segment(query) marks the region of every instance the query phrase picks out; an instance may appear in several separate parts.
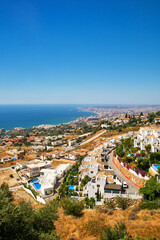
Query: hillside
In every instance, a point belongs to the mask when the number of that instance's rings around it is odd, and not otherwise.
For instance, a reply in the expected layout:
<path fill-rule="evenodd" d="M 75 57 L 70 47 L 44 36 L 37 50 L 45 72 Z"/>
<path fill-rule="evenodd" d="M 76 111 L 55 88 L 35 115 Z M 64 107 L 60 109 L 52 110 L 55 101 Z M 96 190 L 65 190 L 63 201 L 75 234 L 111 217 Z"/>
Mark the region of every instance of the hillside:
<path fill-rule="evenodd" d="M 70 216 L 65 216 L 62 209 L 59 209 L 59 219 L 55 222 L 56 230 L 60 235 L 62 240 L 74 239 L 77 240 L 95 240 L 100 239 L 99 237 L 104 225 L 108 225 L 112 226 L 116 224 L 121 220 L 125 222 L 127 228 L 127 232 L 133 237 L 137 236 L 149 239 L 152 237 L 156 237 L 157 240 L 160 239 L 160 210 L 151 210 L 153 211 L 145 210 L 141 210 L 136 213 L 136 209 L 120 210 L 109 211 L 108 213 L 103 213 L 97 210 L 87 209 L 83 211 L 83 217 L 77 218 Z"/>

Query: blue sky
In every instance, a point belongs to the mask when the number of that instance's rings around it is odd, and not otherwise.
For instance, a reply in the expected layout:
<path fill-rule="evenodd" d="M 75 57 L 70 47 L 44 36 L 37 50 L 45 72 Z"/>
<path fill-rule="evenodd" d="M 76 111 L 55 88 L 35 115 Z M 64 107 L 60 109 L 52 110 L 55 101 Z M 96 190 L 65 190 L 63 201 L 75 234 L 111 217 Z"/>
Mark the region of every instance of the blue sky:
<path fill-rule="evenodd" d="M 106 104 L 160 104 L 160 0 L 88 0 L 48 0 L 44 1 L 40 0 L 13 0 L 15 1 L 2 0 L 0 3 L 0 104 L 35 103 L 44 103 Z"/>

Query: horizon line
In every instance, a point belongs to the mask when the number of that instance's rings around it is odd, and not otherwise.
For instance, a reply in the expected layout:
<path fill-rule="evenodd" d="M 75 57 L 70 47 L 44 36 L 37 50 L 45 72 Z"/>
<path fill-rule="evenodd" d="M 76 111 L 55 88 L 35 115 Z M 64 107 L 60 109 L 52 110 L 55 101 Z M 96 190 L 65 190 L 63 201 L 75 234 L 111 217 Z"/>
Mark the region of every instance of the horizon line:
<path fill-rule="evenodd" d="M 129 104 L 125 103 L 0 103 L 0 106 L 5 105 L 120 105 L 135 106 L 160 106 L 160 104 L 156 103 L 158 104 L 150 104 L 138 103 L 134 104 L 134 103 Z"/>

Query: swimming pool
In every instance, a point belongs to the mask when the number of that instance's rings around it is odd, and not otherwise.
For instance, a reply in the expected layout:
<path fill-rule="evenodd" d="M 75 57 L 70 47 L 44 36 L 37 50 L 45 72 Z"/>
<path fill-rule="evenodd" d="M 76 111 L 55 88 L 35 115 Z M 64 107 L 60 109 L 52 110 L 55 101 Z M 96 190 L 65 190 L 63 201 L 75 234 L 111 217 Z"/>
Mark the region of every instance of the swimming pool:
<path fill-rule="evenodd" d="M 41 184 L 37 182 L 35 183 L 33 183 L 33 187 L 34 187 L 36 191 L 40 189 L 41 188 Z"/>
<path fill-rule="evenodd" d="M 34 179 L 30 182 L 35 183 L 39 181 L 39 179 L 37 178 Z"/>
<path fill-rule="evenodd" d="M 73 190 L 74 188 L 74 186 L 68 186 L 69 191 L 70 190 Z"/>
<path fill-rule="evenodd" d="M 160 166 L 160 164 L 153 164 L 152 166 L 155 171 L 158 171 L 158 169 Z"/>

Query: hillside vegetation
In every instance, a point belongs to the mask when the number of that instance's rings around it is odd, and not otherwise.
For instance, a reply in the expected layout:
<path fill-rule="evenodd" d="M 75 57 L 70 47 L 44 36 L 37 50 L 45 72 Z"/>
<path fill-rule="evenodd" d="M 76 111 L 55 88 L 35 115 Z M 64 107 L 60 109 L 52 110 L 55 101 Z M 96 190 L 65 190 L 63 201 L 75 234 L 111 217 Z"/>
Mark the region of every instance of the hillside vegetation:
<path fill-rule="evenodd" d="M 154 236 L 158 240 L 160 237 L 160 210 L 141 210 L 137 212 L 136 208 L 134 209 L 120 210 L 108 211 L 106 214 L 98 210 L 93 209 L 87 209 L 83 210 L 83 214 L 80 218 L 76 218 L 72 216 L 68 216 L 63 214 L 63 210 L 59 208 L 59 219 L 55 223 L 56 230 L 60 235 L 63 240 L 73 239 L 78 240 L 96 240 L 101 239 L 101 235 L 103 231 L 104 227 L 108 226 L 108 225 L 113 227 L 116 224 L 121 221 L 125 223 L 127 230 L 128 235 L 131 235 L 132 238 L 139 237 L 138 239 L 152 239 Z"/>
<path fill-rule="evenodd" d="M 6 184 L 2 184 L 0 187 L 0 239 L 5 240 L 39 240 L 56 240 L 60 239 L 65 240 L 143 240 L 160 239 L 160 210 L 159 208 L 152 210 L 141 209 L 141 205 L 143 202 L 138 206 L 138 202 L 120 198 L 106 202 L 102 207 L 95 207 L 95 209 L 86 209 L 86 201 L 81 202 L 74 200 L 70 200 L 70 198 L 62 198 L 60 201 L 56 200 L 52 201 L 48 204 L 35 209 L 29 202 L 23 201 L 16 204 L 14 202 L 13 196 Z M 150 201 L 148 203 L 149 196 L 152 195 L 152 200 L 156 201 L 159 196 L 159 184 L 157 183 L 157 187 L 148 192 L 148 185 L 143 188 L 146 204 L 145 208 L 151 208 Z M 154 185 L 150 179 L 149 186 Z"/>

